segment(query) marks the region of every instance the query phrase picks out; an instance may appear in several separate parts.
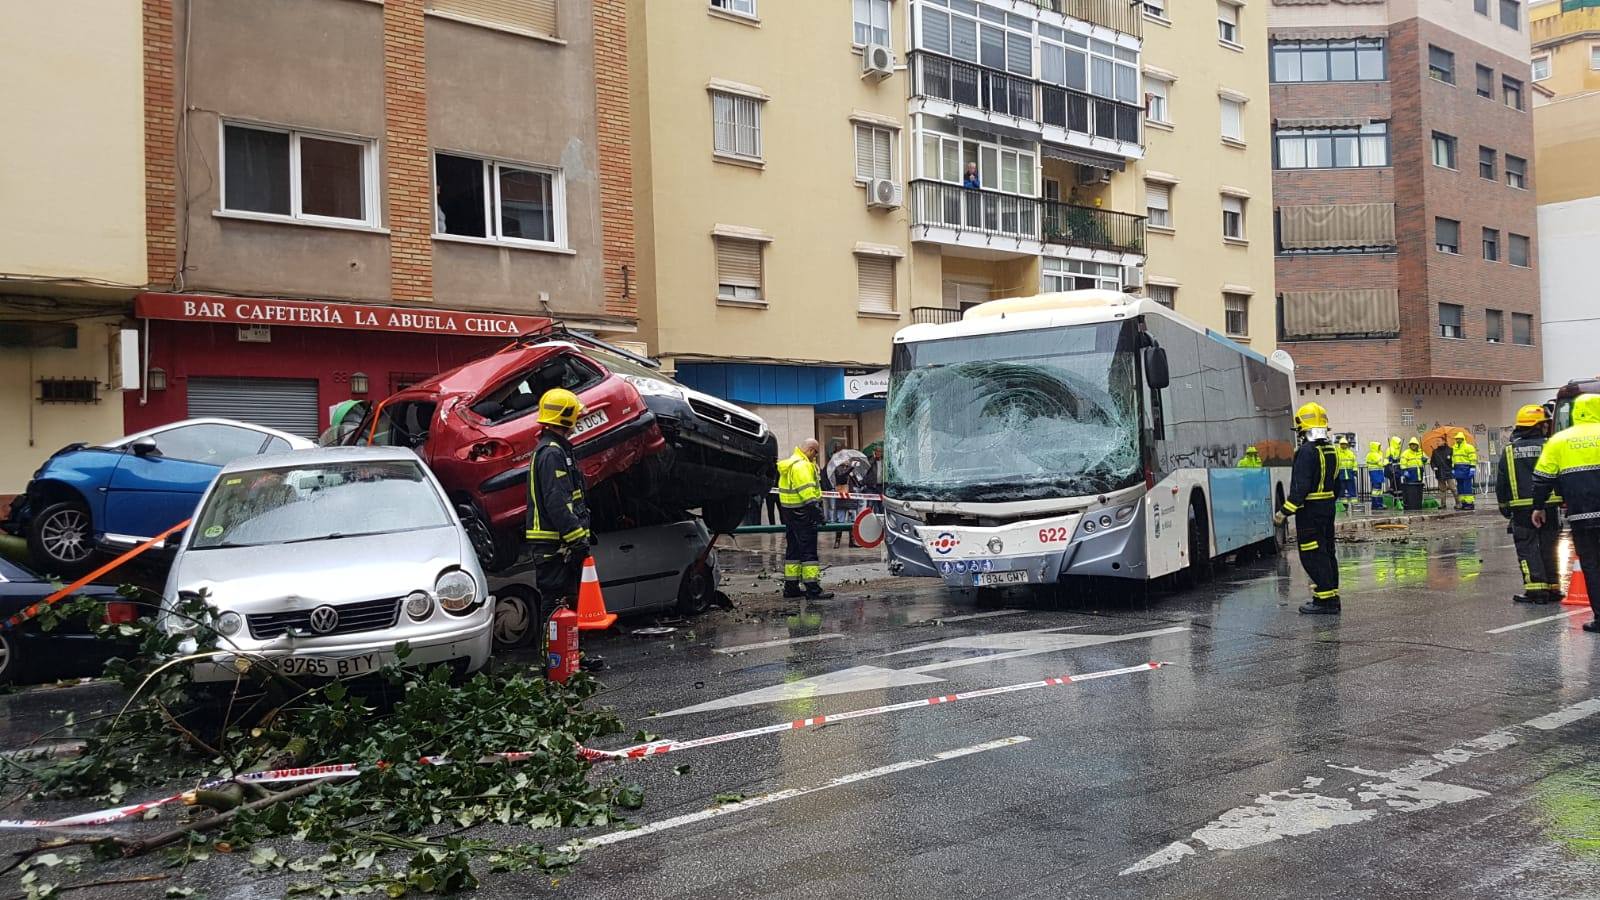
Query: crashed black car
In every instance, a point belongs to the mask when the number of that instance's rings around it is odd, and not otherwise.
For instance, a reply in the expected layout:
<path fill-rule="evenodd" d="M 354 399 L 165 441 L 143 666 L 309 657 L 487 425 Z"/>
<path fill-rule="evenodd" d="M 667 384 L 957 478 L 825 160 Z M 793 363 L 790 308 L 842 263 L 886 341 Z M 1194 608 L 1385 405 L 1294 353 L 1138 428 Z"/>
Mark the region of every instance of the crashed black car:
<path fill-rule="evenodd" d="M 45 631 L 36 619 L 10 629 L 0 627 L 0 685 L 37 683 L 61 677 L 98 675 L 110 657 L 129 654 L 132 645 L 96 636 L 90 622 L 75 620 L 61 621 L 53 630 Z M 0 557 L 0 623 L 55 592 L 58 585 L 15 563 Z M 111 624 L 131 622 L 138 618 L 138 608 L 110 587 L 90 585 L 75 593 L 102 601 L 104 621 Z"/>

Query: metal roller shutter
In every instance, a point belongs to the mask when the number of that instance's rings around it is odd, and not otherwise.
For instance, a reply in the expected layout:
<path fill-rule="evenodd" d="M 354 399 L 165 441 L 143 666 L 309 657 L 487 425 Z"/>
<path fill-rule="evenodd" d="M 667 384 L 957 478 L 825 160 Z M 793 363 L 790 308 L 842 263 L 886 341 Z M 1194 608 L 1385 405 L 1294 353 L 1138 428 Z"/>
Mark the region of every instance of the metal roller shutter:
<path fill-rule="evenodd" d="M 217 417 L 232 419 L 276 429 L 313 440 L 318 437 L 320 417 L 319 412 L 318 381 L 311 379 L 195 378 L 188 378 L 188 414 L 190 418 Z"/>
<path fill-rule="evenodd" d="M 504 26 L 553 37 L 557 36 L 557 17 L 556 0 L 429 0 L 428 9 L 439 13 L 458 16 L 487 24 Z"/>

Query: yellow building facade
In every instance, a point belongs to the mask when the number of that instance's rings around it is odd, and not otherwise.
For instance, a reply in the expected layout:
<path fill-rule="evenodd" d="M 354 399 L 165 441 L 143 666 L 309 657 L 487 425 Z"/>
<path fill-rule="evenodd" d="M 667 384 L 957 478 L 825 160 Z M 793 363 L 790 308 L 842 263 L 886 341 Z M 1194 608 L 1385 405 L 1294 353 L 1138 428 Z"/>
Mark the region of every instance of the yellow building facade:
<path fill-rule="evenodd" d="M 1600 3 L 1593 0 L 1547 0 L 1530 5 L 1528 12 L 1533 82 L 1550 96 L 1561 97 L 1600 90 Z"/>

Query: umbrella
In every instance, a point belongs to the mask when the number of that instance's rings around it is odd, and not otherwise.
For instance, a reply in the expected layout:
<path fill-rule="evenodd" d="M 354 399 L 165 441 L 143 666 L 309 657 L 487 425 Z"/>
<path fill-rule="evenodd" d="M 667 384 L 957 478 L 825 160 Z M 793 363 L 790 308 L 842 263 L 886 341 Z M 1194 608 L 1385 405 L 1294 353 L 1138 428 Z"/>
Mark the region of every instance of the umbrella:
<path fill-rule="evenodd" d="M 869 457 L 870 457 L 875 450 L 880 451 L 883 449 L 883 441 L 874 441 L 863 448 L 862 452 Z"/>
<path fill-rule="evenodd" d="M 858 450 L 846 449 L 836 452 L 829 460 L 825 470 L 833 483 L 838 483 L 837 473 L 841 467 L 848 467 L 854 475 L 864 475 L 870 466 L 870 462 L 864 453 Z"/>
<path fill-rule="evenodd" d="M 1467 443 L 1476 445 L 1471 429 L 1453 425 L 1442 425 L 1434 428 L 1422 435 L 1420 439 L 1422 452 L 1430 457 L 1436 448 L 1442 445 L 1453 446 L 1453 437 L 1455 433 L 1460 432 L 1467 434 Z"/>

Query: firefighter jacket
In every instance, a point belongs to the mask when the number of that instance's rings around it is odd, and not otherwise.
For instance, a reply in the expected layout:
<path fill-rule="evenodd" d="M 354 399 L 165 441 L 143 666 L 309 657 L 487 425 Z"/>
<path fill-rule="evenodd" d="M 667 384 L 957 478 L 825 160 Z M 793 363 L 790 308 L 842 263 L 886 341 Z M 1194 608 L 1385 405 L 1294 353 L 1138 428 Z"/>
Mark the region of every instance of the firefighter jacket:
<path fill-rule="evenodd" d="M 1307 510 L 1327 509 L 1330 515 L 1335 493 L 1334 488 L 1338 465 L 1336 448 L 1324 440 L 1305 442 L 1297 450 L 1293 459 L 1290 489 L 1281 509 L 1284 514 L 1291 515 Z"/>
<path fill-rule="evenodd" d="M 1452 447 L 1452 465 L 1462 465 L 1477 466 L 1478 461 L 1477 450 L 1469 441 L 1464 441 Z"/>
<path fill-rule="evenodd" d="M 1338 462 L 1338 469 L 1342 472 L 1347 472 L 1353 475 L 1357 468 L 1357 459 L 1354 450 L 1346 446 L 1336 446 L 1336 451 Z"/>
<path fill-rule="evenodd" d="M 820 504 L 822 493 L 819 483 L 817 465 L 798 447 L 792 455 L 778 463 L 778 486 L 780 505 L 786 508 L 799 508 L 811 504 Z"/>
<path fill-rule="evenodd" d="M 1546 442 L 1534 468 L 1533 481 L 1533 506 L 1539 509 L 1552 501 L 1552 494 L 1559 492 L 1567 507 L 1567 520 L 1572 528 L 1600 527 L 1600 420 L 1584 415 L 1586 410 L 1575 407 L 1573 426 L 1554 435 Z"/>
<path fill-rule="evenodd" d="M 585 480 L 575 460 L 571 443 L 547 426 L 542 432 L 530 464 L 530 490 L 525 539 L 536 546 L 545 556 L 568 551 L 578 546 L 587 546 L 591 532 L 590 514 L 585 497 Z"/>
<path fill-rule="evenodd" d="M 1528 516 L 1535 507 L 1533 498 L 1535 481 L 1534 468 L 1548 440 L 1538 428 L 1514 429 L 1510 442 L 1505 447 L 1500 465 L 1497 467 L 1495 493 L 1499 510 L 1502 515 L 1521 524 L 1529 524 Z M 1560 503 L 1559 495 L 1553 492 L 1539 508 L 1554 507 Z"/>
<path fill-rule="evenodd" d="M 1424 470 L 1427 464 L 1427 458 L 1420 449 L 1407 448 L 1403 453 L 1400 460 L 1400 466 L 1404 478 L 1418 482 L 1422 481 Z"/>

